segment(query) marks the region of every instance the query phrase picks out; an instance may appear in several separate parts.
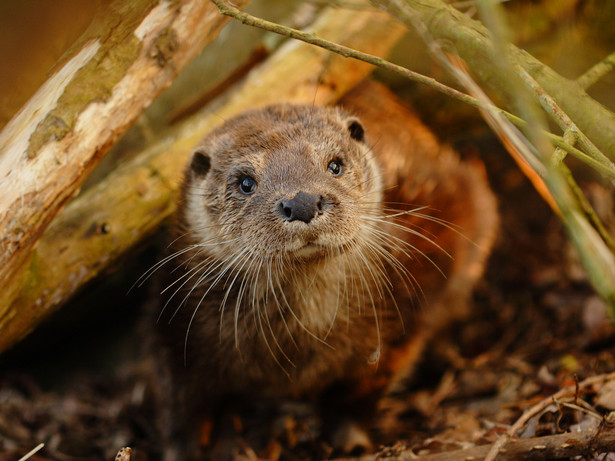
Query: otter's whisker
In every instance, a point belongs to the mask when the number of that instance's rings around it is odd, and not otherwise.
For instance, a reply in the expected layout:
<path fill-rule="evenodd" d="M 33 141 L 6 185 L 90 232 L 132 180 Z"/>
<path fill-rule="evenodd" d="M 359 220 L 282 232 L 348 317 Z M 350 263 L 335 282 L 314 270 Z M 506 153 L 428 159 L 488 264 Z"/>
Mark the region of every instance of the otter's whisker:
<path fill-rule="evenodd" d="M 336 296 L 335 307 L 333 315 L 328 329 L 324 336 L 323 340 L 326 341 L 330 334 L 335 324 L 337 317 L 339 309 L 340 303 L 340 277 L 336 277 Z M 333 260 L 333 249 L 329 249 L 327 253 L 329 258 Z M 339 249 L 337 249 L 338 253 L 339 256 Z M 346 277 L 343 277 L 344 282 Z"/>
<path fill-rule="evenodd" d="M 387 215 L 379 216 L 383 219 L 388 219 L 394 217 L 399 217 L 405 215 L 412 216 L 441 225 L 445 228 L 450 230 L 474 245 L 475 244 L 463 231 L 462 227 L 447 220 L 431 215 L 419 212 L 425 209 L 430 209 L 426 206 L 419 207 L 409 210 L 397 210 L 392 208 L 384 207 L 383 210 L 394 213 L 391 215 Z M 414 226 L 417 224 L 406 223 L 406 227 L 408 224 Z M 399 205 L 406 205 L 408 204 L 399 203 Z"/>
<path fill-rule="evenodd" d="M 275 296 L 275 302 L 278 314 L 283 323 L 285 329 L 294 347 L 295 347 L 298 351 L 299 347 L 286 320 L 284 313 L 283 306 Z M 280 287 L 280 277 L 284 272 L 284 259 L 275 259 L 274 262 L 276 271 L 275 278 Z M 280 288 L 282 297 L 288 309 L 290 310 L 290 306 L 283 293 L 282 289 Z M 280 265 L 283 267 L 276 267 Z M 274 289 L 272 285 L 272 290 Z"/>
<path fill-rule="evenodd" d="M 208 265 L 211 261 L 211 259 L 206 259 L 192 268 L 165 288 L 160 294 L 163 294 L 170 288 L 177 283 L 183 278 L 186 278 L 174 292 L 170 295 L 160 311 L 157 320 L 158 323 L 164 314 L 167 307 L 171 301 L 180 290 L 195 276 L 203 269 L 206 271 Z"/>
<path fill-rule="evenodd" d="M 370 363 L 378 363 L 381 351 L 381 337 L 380 324 L 378 316 L 378 311 L 376 306 L 376 302 L 372 293 L 371 288 L 364 275 L 364 274 L 361 270 L 358 274 L 364 290 L 368 297 L 372 307 L 372 311 L 375 324 L 376 335 L 377 345 L 373 355 L 370 359 Z M 365 265 L 364 267 L 368 267 L 368 272 L 373 275 L 371 268 L 369 268 L 364 255 L 360 252 L 356 252 Z"/>
<path fill-rule="evenodd" d="M 314 333 L 306 327 L 302 320 L 298 317 L 291 305 L 287 301 L 282 289 L 281 285 L 278 285 L 282 297 L 285 303 L 288 308 L 288 311 L 300 327 L 303 330 L 310 336 L 320 343 L 327 346 L 327 347 L 332 348 L 327 342 L 320 338 Z M 279 280 L 275 281 L 279 284 Z"/>
<path fill-rule="evenodd" d="M 187 269 L 184 273 L 169 284 L 159 293 L 164 294 L 171 288 L 181 281 L 182 279 L 186 278 L 191 279 L 195 274 L 197 272 L 204 266 L 206 266 L 211 263 L 215 259 L 213 257 L 209 256 L 189 269 Z M 176 268 L 169 273 L 173 273 L 178 269 Z M 184 286 L 183 283 L 180 288 Z"/>
<path fill-rule="evenodd" d="M 398 276 L 401 281 L 408 292 L 416 293 L 417 289 L 422 291 L 416 279 L 410 271 L 388 250 L 386 248 L 397 251 L 408 256 L 404 248 L 400 246 L 397 242 L 389 240 L 388 235 L 381 235 L 377 232 L 374 232 L 373 237 L 375 240 L 381 243 L 381 245 L 370 245 L 370 248 L 385 261 L 386 261 Z M 412 287 L 411 291 L 406 284 L 407 281 Z"/>
<path fill-rule="evenodd" d="M 190 298 L 195 289 L 201 285 L 205 281 L 220 267 L 224 265 L 224 261 L 220 261 L 212 267 L 210 266 L 204 266 L 203 272 L 194 283 L 192 287 L 184 297 L 173 313 L 168 322 L 171 323 L 176 316 L 183 305 L 185 305 Z M 162 311 L 164 311 L 175 295 L 184 287 L 187 282 L 193 278 L 191 275 L 184 283 L 183 282 L 169 298 L 163 307 Z M 215 283 L 212 283 L 203 297 L 215 286 Z M 198 273 L 198 271 L 194 274 Z"/>
<path fill-rule="evenodd" d="M 208 288 L 196 304 L 187 326 L 184 343 L 184 364 L 186 364 L 187 356 L 187 349 L 189 333 L 193 322 L 197 312 L 200 306 L 206 297 L 209 292 L 213 289 L 222 278 L 232 267 L 235 262 L 243 255 L 244 251 L 242 251 L 229 263 L 227 265 L 210 285 Z M 185 301 L 190 295 L 195 287 L 194 286 L 186 296 Z M 176 314 L 180 307 L 178 307 L 170 321 L 171 321 Z"/>
<path fill-rule="evenodd" d="M 241 356 L 239 337 L 239 330 L 238 326 L 242 302 L 246 291 L 250 283 L 250 279 L 254 276 L 253 266 L 258 263 L 258 259 L 254 258 L 253 252 L 246 257 L 251 262 L 246 269 L 244 276 L 242 279 L 238 293 L 233 316 L 235 346 Z M 222 330 L 220 327 L 220 334 L 222 334 Z M 220 323 L 222 326 L 222 318 Z"/>
<path fill-rule="evenodd" d="M 402 313 L 400 309 L 395 296 L 392 290 L 392 283 L 387 274 L 384 265 L 385 262 L 390 265 L 404 285 L 407 292 L 414 292 L 414 290 L 411 291 L 406 284 L 406 278 L 411 276 L 409 273 L 393 255 L 386 251 L 380 246 L 369 243 L 365 247 L 366 251 L 370 252 L 373 258 L 369 258 L 378 266 L 379 278 L 380 281 L 384 286 L 389 296 L 389 299 L 392 301 L 401 323 L 402 331 L 405 331 L 405 324 Z"/>
<path fill-rule="evenodd" d="M 235 271 L 235 275 L 227 286 L 228 279 L 226 280 L 224 285 L 225 289 L 225 293 L 219 308 L 220 314 L 220 335 L 222 335 L 222 332 L 224 320 L 224 314 L 226 303 L 237 279 L 243 273 L 243 269 L 248 262 L 252 262 L 250 257 L 252 252 L 247 246 L 235 259 L 241 261 L 240 257 L 244 259 L 240 266 Z M 237 296 L 236 306 L 240 302 L 240 298 Z M 235 346 L 238 347 L 238 343 L 236 342 Z M 242 278 L 242 285 L 244 282 Z M 237 306 L 235 311 L 237 313 Z"/>
<path fill-rule="evenodd" d="M 398 242 L 425 258 L 429 263 L 441 273 L 443 277 L 447 277 L 434 260 L 415 246 L 406 241 L 386 232 L 378 230 L 374 232 L 387 237 L 388 238 Z M 427 237 L 413 230 L 401 226 L 400 230 L 404 230 L 410 234 L 419 237 L 433 245 L 438 249 L 442 251 L 446 256 L 451 257 L 450 254 L 439 245 Z M 382 220 L 367 217 L 366 220 L 376 222 L 382 222 Z M 397 227 L 394 223 L 386 223 L 395 227 Z"/>
<path fill-rule="evenodd" d="M 200 245 L 196 244 L 175 252 L 159 261 L 152 266 L 133 283 L 128 292 L 129 292 L 136 286 L 141 287 L 154 273 L 168 262 L 188 252 L 199 246 Z"/>
<path fill-rule="evenodd" d="M 285 353 L 279 344 L 273 331 L 267 315 L 266 309 L 261 309 L 259 304 L 257 304 L 256 317 L 264 343 L 274 361 L 289 378 L 290 374 L 278 359 L 277 355 L 271 347 L 267 338 L 267 333 L 264 328 L 263 317 L 264 316 L 270 332 L 275 343 L 278 349 L 285 359 L 294 367 L 295 365 Z M 267 284 L 265 294 L 265 305 L 268 305 L 268 296 L 269 284 Z M 267 264 L 265 266 L 267 273 L 267 277 L 269 280 L 271 276 L 270 269 L 271 265 Z"/>

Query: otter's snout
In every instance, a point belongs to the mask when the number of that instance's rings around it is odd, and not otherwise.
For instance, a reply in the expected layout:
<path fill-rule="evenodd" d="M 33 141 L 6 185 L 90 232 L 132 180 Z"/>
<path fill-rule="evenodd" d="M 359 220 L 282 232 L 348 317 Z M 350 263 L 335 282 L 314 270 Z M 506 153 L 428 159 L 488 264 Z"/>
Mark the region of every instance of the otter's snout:
<path fill-rule="evenodd" d="M 296 194 L 295 197 L 290 200 L 281 200 L 279 203 L 279 210 L 283 219 L 290 222 L 297 220 L 308 223 L 315 217 L 317 213 L 322 212 L 322 204 L 323 200 L 322 196 L 314 194 L 308 194 L 301 191 Z"/>

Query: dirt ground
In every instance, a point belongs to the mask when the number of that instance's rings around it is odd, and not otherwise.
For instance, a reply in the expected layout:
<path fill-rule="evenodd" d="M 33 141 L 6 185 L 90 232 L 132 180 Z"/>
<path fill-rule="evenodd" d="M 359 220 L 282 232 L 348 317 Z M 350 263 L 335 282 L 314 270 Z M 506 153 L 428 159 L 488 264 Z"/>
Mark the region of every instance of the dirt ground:
<path fill-rule="evenodd" d="M 615 378 L 610 376 L 583 384 L 585 379 L 615 371 L 615 330 L 606 315 L 606 305 L 592 291 L 557 219 L 482 124 L 474 121 L 468 129 L 451 130 L 444 119 L 435 130 L 466 158 L 479 157 L 485 162 L 490 182 L 500 203 L 501 231 L 484 278 L 475 291 L 472 317 L 435 339 L 405 390 L 386 399 L 372 435 L 383 457 L 425 455 L 494 444 L 529 409 L 548 399 L 515 435 L 525 439 L 570 432 L 608 433 L 611 411 L 615 409 Z M 150 248 L 93 287 L 22 343 L 0 358 L 0 460 L 17 460 L 40 443 L 46 444 L 31 460 L 112 460 L 123 445 L 133 447 L 132 460 L 159 460 L 160 448 L 154 422 L 155 409 L 144 371 L 147 364 L 139 360 L 138 308 L 147 295 L 146 290 L 126 291 L 156 256 Z M 293 460 L 336 458 L 320 430 L 322 423 L 309 405 L 289 402 L 274 410 L 256 407 L 247 415 L 229 415 L 228 425 L 234 435 L 233 452 L 244 459 Z M 607 223 L 612 219 L 612 192 L 602 185 L 588 180 L 582 184 Z M 526 457 L 502 453 L 498 459 L 550 459 L 551 438 L 543 444 L 535 443 L 525 450 Z M 576 442 L 584 456 L 570 459 L 609 459 L 595 440 Z M 458 452 L 454 457 L 426 459 L 482 459 L 482 455 Z M 553 399 L 549 397 L 570 385 L 574 391 L 560 394 Z"/>

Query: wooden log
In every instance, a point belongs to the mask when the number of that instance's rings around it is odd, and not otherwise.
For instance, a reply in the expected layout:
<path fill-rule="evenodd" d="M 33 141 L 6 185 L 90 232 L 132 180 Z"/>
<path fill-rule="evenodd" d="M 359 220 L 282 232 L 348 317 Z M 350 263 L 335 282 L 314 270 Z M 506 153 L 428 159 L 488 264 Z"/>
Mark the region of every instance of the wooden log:
<path fill-rule="evenodd" d="M 120 2 L 96 17 L 94 22 L 53 74 L 0 133 L 0 283 L 3 291 L 0 303 L 0 343 L 8 344 L 14 336 L 9 322 L 22 315 L 21 324 L 36 311 L 36 305 L 28 305 L 25 309 L 30 314 L 14 311 L 9 300 L 16 296 L 29 296 L 24 285 L 18 282 L 33 247 L 49 224 L 69 199 L 75 195 L 88 174 L 111 147 L 162 90 L 170 84 L 179 71 L 215 36 L 226 21 L 218 14 L 216 6 L 201 0 L 185 0 L 177 2 L 145 0 L 124 5 Z M 239 0 L 237 4 L 244 6 L 248 0 Z M 31 278 L 29 288 L 36 282 Z"/>
<path fill-rule="evenodd" d="M 0 294 L 0 351 L 4 350 L 29 332 L 43 319 L 68 299 L 85 283 L 115 262 L 130 249 L 156 229 L 174 210 L 179 178 L 192 148 L 219 122 L 247 108 L 283 101 L 322 104 L 333 103 L 372 71 L 371 65 L 341 57 L 299 42 L 289 41 L 250 75 L 245 83 L 231 95 L 225 104 L 214 112 L 194 115 L 169 135 L 111 174 L 102 182 L 69 204 L 48 229 L 27 262 Z M 337 10 L 324 12 L 313 27 L 314 32 L 344 44 L 384 56 L 401 36 L 405 28 L 383 13 L 372 11 L 351 11 Z"/>

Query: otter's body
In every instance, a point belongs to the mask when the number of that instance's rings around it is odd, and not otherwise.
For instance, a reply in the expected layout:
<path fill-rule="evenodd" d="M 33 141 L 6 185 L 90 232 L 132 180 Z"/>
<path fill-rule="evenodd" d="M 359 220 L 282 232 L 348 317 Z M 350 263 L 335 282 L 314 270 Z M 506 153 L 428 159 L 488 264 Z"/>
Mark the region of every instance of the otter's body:
<path fill-rule="evenodd" d="M 494 203 L 479 174 L 459 162 L 452 152 L 440 148 L 415 119 L 414 133 L 400 132 L 399 138 L 412 137 L 405 149 L 389 145 L 391 137 L 370 129 L 375 121 L 384 126 L 400 122 L 370 117 L 370 102 L 362 109 L 359 89 L 357 99 L 360 119 L 340 109 L 282 105 L 249 111 L 221 125 L 199 145 L 187 170 L 178 217 L 177 236 L 172 248 L 177 264 L 170 264 L 166 304 L 159 322 L 163 357 L 171 372 L 173 423 L 168 437 L 173 441 L 195 438 L 190 429 L 201 412 L 211 411 L 219 400 L 229 395 L 273 399 L 292 397 L 320 399 L 331 414 L 358 421 L 373 414 L 378 397 L 415 362 L 428 334 L 443 320 L 424 322 L 425 312 L 440 316 L 449 308 L 454 311 L 463 304 L 481 270 L 492 238 L 495 221 Z M 479 212 L 489 214 L 486 230 L 478 218 Z M 180 457 L 178 449 L 167 452 L 167 460 Z M 487 194 L 481 199 L 472 198 L 472 194 Z M 385 90 L 372 85 L 371 93 Z M 388 110 L 405 111 L 400 105 Z M 430 152 L 411 152 L 426 148 Z"/>

